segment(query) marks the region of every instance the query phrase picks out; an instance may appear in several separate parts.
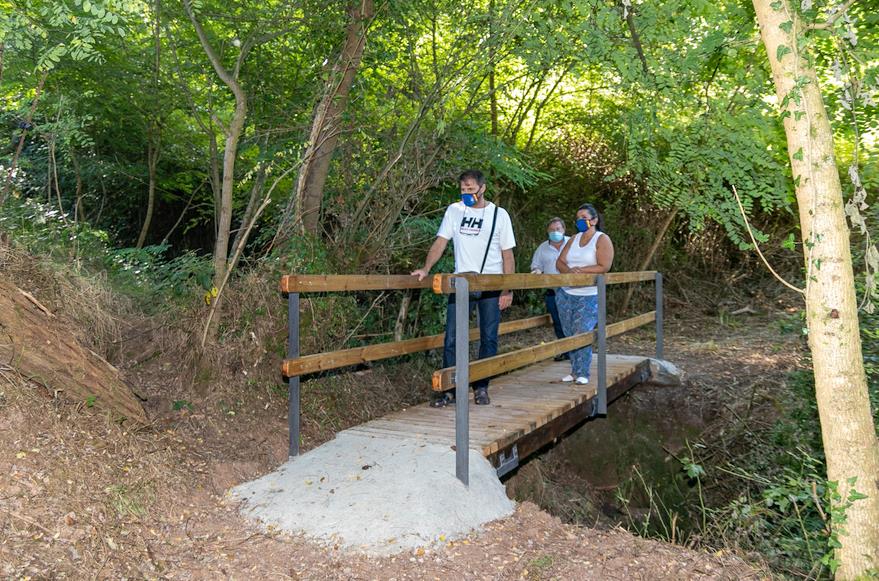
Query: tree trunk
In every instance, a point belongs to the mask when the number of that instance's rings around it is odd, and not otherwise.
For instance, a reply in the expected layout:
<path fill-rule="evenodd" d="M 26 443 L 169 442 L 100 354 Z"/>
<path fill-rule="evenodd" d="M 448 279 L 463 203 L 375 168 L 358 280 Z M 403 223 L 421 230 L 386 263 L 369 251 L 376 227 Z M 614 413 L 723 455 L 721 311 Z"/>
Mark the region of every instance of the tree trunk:
<path fill-rule="evenodd" d="M 231 120 L 225 131 L 225 140 L 223 156 L 222 177 L 219 204 L 217 211 L 216 237 L 213 255 L 213 288 L 219 288 L 226 277 L 232 214 L 233 210 L 234 174 L 238 143 L 244 128 L 247 111 L 247 97 L 238 79 L 240 68 L 251 46 L 252 38 L 248 40 L 241 49 L 234 68 L 230 71 L 225 68 L 192 10 L 190 0 L 184 0 L 183 4 L 187 15 L 194 27 L 200 43 L 216 73 L 233 94 L 235 101 L 235 109 Z M 214 323 L 205 335 L 210 342 L 215 338 L 219 317 L 213 317 Z"/>
<path fill-rule="evenodd" d="M 405 332 L 405 325 L 412 299 L 412 292 L 407 292 L 403 295 L 394 328 L 394 341 L 398 342 L 402 340 Z"/>
<path fill-rule="evenodd" d="M 835 553 L 840 566 L 836 572 L 838 580 L 864 577 L 879 564 L 879 445 L 871 412 L 861 349 L 852 263 L 839 174 L 835 161 L 831 129 L 811 59 L 798 48 L 798 36 L 805 32 L 798 15 L 787 1 L 753 0 L 762 36 L 769 58 L 782 114 L 794 179 L 806 262 L 806 314 L 815 378 L 816 394 L 829 480 L 837 483 L 842 500 L 833 504 L 843 509 L 853 489 L 866 496 L 845 509 L 845 523 L 834 519 L 832 525 L 842 546 Z"/>
<path fill-rule="evenodd" d="M 153 123 L 148 132 L 147 156 L 148 178 L 148 188 L 147 209 L 139 236 L 136 244 L 136 248 L 141 249 L 145 242 L 151 223 L 154 212 L 156 192 L 157 170 L 157 166 L 160 155 L 160 140 L 158 124 Z"/>
<path fill-rule="evenodd" d="M 660 245 L 679 210 L 677 207 L 670 211 L 655 237 L 653 242 L 639 265 L 638 270 L 643 271 L 648 268 Z M 625 315 L 635 290 L 635 285 L 629 284 L 623 301 L 619 310 L 620 315 Z"/>
<path fill-rule="evenodd" d="M 156 107 L 151 117 L 147 131 L 148 198 L 146 215 L 137 241 L 136 248 L 142 248 L 147 237 L 154 211 L 156 194 L 157 166 L 161 149 L 161 125 L 159 120 L 160 114 Z M 153 29 L 154 51 L 154 61 L 152 85 L 153 99 L 159 99 L 159 78 L 161 59 L 161 45 L 160 26 L 161 0 L 154 0 L 154 25 Z"/>
<path fill-rule="evenodd" d="M 231 256 L 240 256 L 239 247 L 245 242 L 245 232 L 249 226 L 260 199 L 260 195 L 264 187 L 266 176 L 267 163 L 261 163 L 258 168 L 250 194 L 247 206 L 232 244 L 230 251 Z M 232 263 L 231 268 L 235 268 L 236 264 Z"/>
<path fill-rule="evenodd" d="M 14 154 L 9 168 L 3 190 L 0 194 L 0 208 L 4 203 L 10 191 L 17 164 L 20 157 L 28 130 L 32 124 L 34 114 L 42 92 L 49 71 L 43 71 L 40 77 L 40 79 L 36 88 L 36 92 L 23 128 Z"/>
<path fill-rule="evenodd" d="M 0 280 L 0 363 L 10 366 L 23 376 L 47 389 L 52 396 L 59 394 L 66 399 L 109 411 L 130 420 L 143 424 L 149 422 L 145 412 L 129 386 L 121 379 L 119 371 L 98 355 L 81 345 L 76 339 L 72 331 L 34 298 L 7 281 Z"/>
<path fill-rule="evenodd" d="M 308 145 L 297 180 L 296 190 L 289 203 L 297 205 L 301 231 L 312 234 L 317 233 L 324 186 L 326 181 L 333 152 L 337 143 L 343 113 L 346 107 L 351 88 L 365 47 L 368 24 L 374 13 L 374 0 L 354 0 L 348 9 L 349 19 L 346 35 L 346 41 L 339 60 L 327 82 L 323 97 L 316 108 Z M 293 215 L 292 208 L 288 207 L 286 215 Z M 282 224 L 284 230 L 290 224 Z"/>
<path fill-rule="evenodd" d="M 69 153 L 75 176 L 75 195 L 74 218 L 74 223 L 76 224 L 80 221 L 85 221 L 85 212 L 83 198 L 83 184 L 81 170 L 75 150 L 72 147 Z"/>

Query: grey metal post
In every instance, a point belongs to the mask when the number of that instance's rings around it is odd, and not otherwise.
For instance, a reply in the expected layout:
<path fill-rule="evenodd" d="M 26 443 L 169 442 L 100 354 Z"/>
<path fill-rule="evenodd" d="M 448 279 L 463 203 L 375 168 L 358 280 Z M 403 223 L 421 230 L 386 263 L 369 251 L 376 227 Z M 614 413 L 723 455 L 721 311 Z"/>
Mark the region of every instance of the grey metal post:
<path fill-rule="evenodd" d="M 464 277 L 453 279 L 456 303 L 455 316 L 455 330 L 456 344 L 455 361 L 456 371 L 455 376 L 456 416 L 455 420 L 456 446 L 456 476 L 464 485 L 469 487 L 469 283 Z"/>
<path fill-rule="evenodd" d="M 604 275 L 598 275 L 596 278 L 598 290 L 598 325 L 597 330 L 598 358 L 597 367 L 598 375 L 597 394 L 598 402 L 596 410 L 598 414 L 607 415 L 606 366 L 606 354 L 607 350 L 606 339 L 607 306 L 606 293 L 606 280 Z"/>
<path fill-rule="evenodd" d="M 298 456 L 300 452 L 299 442 L 300 438 L 300 376 L 288 377 L 288 417 L 289 439 L 289 457 Z M 299 293 L 288 293 L 288 335 L 287 358 L 292 359 L 299 358 L 300 354 L 299 307 Z"/>
<path fill-rule="evenodd" d="M 663 293 L 662 274 L 657 272 L 655 276 L 656 307 L 655 305 L 656 317 L 655 321 L 656 327 L 656 358 L 662 361 L 663 357 Z"/>

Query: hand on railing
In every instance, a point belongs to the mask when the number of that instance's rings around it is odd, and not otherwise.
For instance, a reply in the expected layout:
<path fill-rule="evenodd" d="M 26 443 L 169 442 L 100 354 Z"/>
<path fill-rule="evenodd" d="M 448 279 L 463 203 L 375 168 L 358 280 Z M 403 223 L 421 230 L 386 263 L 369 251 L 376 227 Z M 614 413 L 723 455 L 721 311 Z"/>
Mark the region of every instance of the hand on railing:
<path fill-rule="evenodd" d="M 427 276 L 428 276 L 428 272 L 424 269 L 417 269 L 417 270 L 410 272 L 411 276 L 417 277 L 418 280 L 421 281 Z"/>

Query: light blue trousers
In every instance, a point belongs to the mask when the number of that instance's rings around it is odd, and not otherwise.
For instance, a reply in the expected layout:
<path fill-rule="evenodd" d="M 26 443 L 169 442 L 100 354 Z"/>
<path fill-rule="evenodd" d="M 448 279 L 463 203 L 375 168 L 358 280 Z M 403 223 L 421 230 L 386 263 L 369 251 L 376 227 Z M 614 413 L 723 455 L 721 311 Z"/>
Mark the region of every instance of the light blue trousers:
<path fill-rule="evenodd" d="M 596 327 L 598 318 L 598 304 L 597 295 L 584 296 L 568 294 L 560 288 L 556 295 L 556 301 L 565 336 L 570 336 L 591 331 Z M 592 355 L 592 345 L 571 351 L 570 356 L 573 376 L 589 378 Z"/>

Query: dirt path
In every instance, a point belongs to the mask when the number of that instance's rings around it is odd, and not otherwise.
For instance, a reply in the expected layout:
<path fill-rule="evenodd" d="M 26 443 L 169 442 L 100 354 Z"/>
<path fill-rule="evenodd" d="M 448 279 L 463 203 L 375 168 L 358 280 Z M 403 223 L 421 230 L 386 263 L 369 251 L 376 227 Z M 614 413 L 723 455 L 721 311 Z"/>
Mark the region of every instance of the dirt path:
<path fill-rule="evenodd" d="M 384 558 L 369 558 L 345 553 L 298 538 L 258 531 L 222 499 L 226 487 L 262 473 L 283 458 L 286 434 L 277 403 L 267 399 L 263 413 L 249 403 L 233 418 L 225 408 L 212 413 L 179 412 L 175 421 L 164 420 L 134 433 L 96 416 L 87 407 L 59 403 L 3 370 L 0 382 L 0 575 L 5 578 L 144 578 L 199 579 L 229 578 L 358 579 L 742 579 L 764 577 L 735 556 L 702 553 L 669 544 L 641 539 L 623 530 L 597 530 L 565 524 L 529 503 L 521 503 L 513 517 L 490 524 L 484 533 L 433 549 Z M 777 332 L 764 333 L 764 322 L 714 334 L 704 334 L 705 320 L 673 323 L 671 336 L 684 334 L 690 324 L 694 337 L 686 343 L 671 339 L 668 358 L 683 358 L 695 385 L 715 389 L 744 389 L 769 366 L 778 372 L 797 363 L 794 345 L 779 344 Z M 635 336 L 630 344 L 637 349 L 640 340 Z"/>

